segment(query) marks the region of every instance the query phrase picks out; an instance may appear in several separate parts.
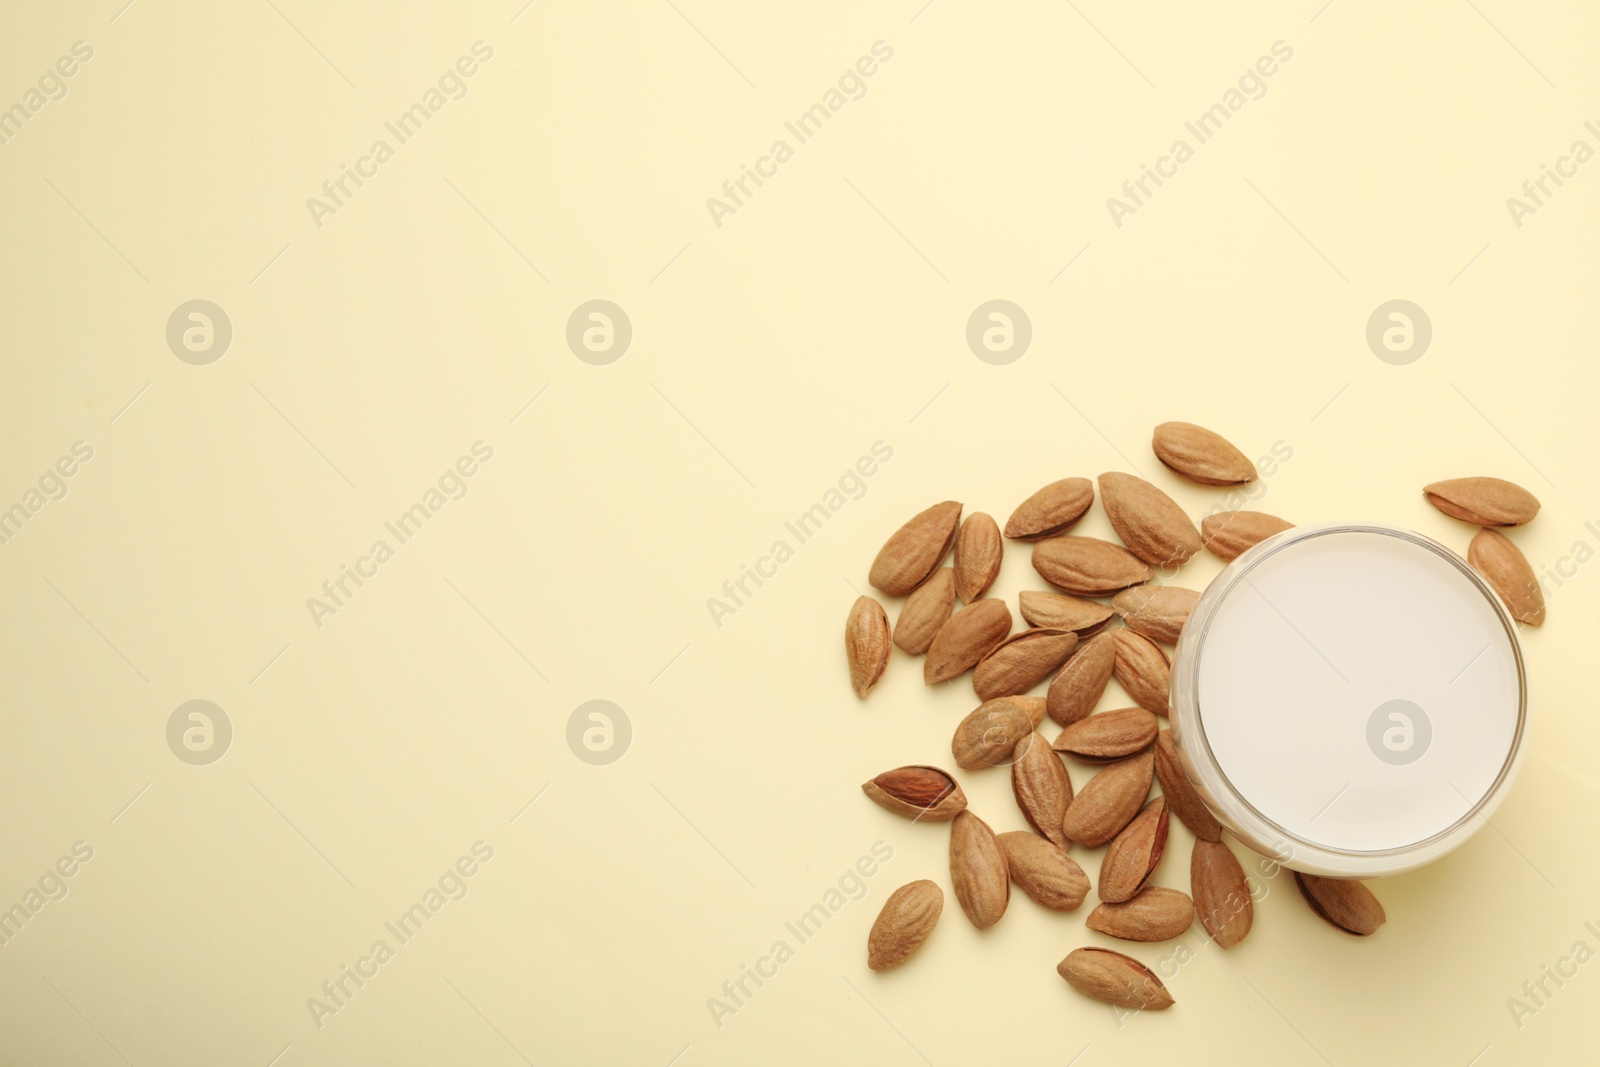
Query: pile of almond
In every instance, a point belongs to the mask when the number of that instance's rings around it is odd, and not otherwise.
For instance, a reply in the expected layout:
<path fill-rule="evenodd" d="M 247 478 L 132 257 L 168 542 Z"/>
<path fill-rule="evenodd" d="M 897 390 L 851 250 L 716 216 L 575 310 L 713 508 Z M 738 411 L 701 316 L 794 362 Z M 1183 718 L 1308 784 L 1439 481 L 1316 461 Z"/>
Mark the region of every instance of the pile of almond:
<path fill-rule="evenodd" d="M 970 671 L 979 705 L 956 726 L 951 757 L 962 772 L 1009 765 L 1016 804 L 1031 830 L 997 834 L 971 810 L 956 777 L 939 767 L 905 766 L 877 775 L 862 788 L 882 808 L 918 822 L 950 822 L 950 883 L 964 914 L 980 930 L 999 922 L 1008 907 L 1012 882 L 1040 906 L 1065 913 L 1083 906 L 1092 884 L 1068 849 L 1104 849 L 1087 928 L 1135 944 L 1178 938 L 1196 919 L 1223 949 L 1242 942 L 1254 922 L 1251 890 L 1217 820 L 1186 777 L 1170 734 L 1159 722 L 1168 713 L 1169 654 L 1200 594 L 1194 590 L 1147 583 L 1159 573 L 1165 578 L 1204 548 L 1225 561 L 1292 525 L 1264 512 L 1236 511 L 1208 515 L 1198 527 L 1170 496 L 1141 477 L 1108 472 L 1097 479 L 1101 504 L 1121 544 L 1068 533 L 1093 505 L 1097 487 L 1084 477 L 1049 483 L 1018 506 L 1001 529 L 992 517 L 947 500 L 914 516 L 888 539 L 872 564 L 868 581 L 888 597 L 905 597 L 893 626 L 879 600 L 861 595 L 847 618 L 846 645 L 852 687 L 864 698 L 887 670 L 892 646 L 922 657 L 926 684 L 946 683 Z M 1424 497 L 1443 513 L 1480 526 L 1467 556 L 1518 620 L 1538 626 L 1545 614 L 1541 590 L 1525 557 L 1498 529 L 1528 522 L 1540 505 L 1526 490 L 1497 478 L 1473 477 L 1429 484 Z M 1174 999 L 1154 972 L 1129 955 L 1089 945 L 1071 951 L 1057 966 L 1061 977 L 1082 994 L 1131 1009 L 1166 1009 Z M 1232 486 L 1255 480 L 1257 468 L 1225 438 L 1191 423 L 1171 422 L 1155 427 L 1152 450 L 1165 466 L 1200 486 Z M 906 962 L 931 934 L 943 909 L 944 891 L 930 880 L 900 886 L 887 900 L 868 937 L 868 966 L 880 971 Z M 1370 936 L 1386 919 L 1382 906 L 1363 883 L 1295 873 L 1297 887 L 1316 914 L 1347 933 Z M 1000 571 L 1003 538 L 1033 542 L 1032 566 L 1055 590 L 1022 592 L 1017 607 L 1027 627 L 1014 633 L 1010 606 L 986 595 Z M 1194 834 L 1188 893 L 1154 884 L 1174 815 Z M 1096 710 L 1113 676 L 1136 706 Z M 1075 792 L 1067 761 L 1100 768 Z M 1061 728 L 1053 743 L 1038 733 L 1047 717 Z"/>

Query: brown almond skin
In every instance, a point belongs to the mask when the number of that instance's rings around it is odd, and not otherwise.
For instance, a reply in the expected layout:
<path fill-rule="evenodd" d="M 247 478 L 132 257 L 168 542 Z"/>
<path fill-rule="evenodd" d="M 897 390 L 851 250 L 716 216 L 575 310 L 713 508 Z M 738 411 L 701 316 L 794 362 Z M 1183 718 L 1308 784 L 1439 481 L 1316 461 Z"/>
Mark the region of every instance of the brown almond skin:
<path fill-rule="evenodd" d="M 955 538 L 962 507 L 960 502 L 946 501 L 928 508 L 908 521 L 886 541 L 872 564 L 868 579 L 871 585 L 890 596 L 905 596 L 932 575 L 946 556 Z"/>
<path fill-rule="evenodd" d="M 847 621 L 845 643 L 852 687 L 858 698 L 865 698 L 882 676 L 888 664 L 890 648 L 890 634 L 887 616 L 881 604 L 871 597 L 862 595 L 853 606 Z"/>
<path fill-rule="evenodd" d="M 1156 567 L 1175 567 L 1186 562 L 1202 549 L 1201 535 L 1191 519 L 1169 495 L 1142 478 L 1122 472 L 1106 472 L 1099 477 L 1101 502 L 1115 531 L 1131 552 L 1145 562 Z"/>
<path fill-rule="evenodd" d="M 1070 841 L 1086 847 L 1097 847 L 1110 841 L 1130 823 L 1143 807 L 1153 780 L 1153 757 L 1149 750 L 1108 765 L 1079 790 L 1069 804 L 1063 820 L 1063 832 Z"/>
<path fill-rule="evenodd" d="M 1091 537 L 1071 535 L 1044 539 L 1035 544 L 1031 560 L 1035 570 L 1050 583 L 1069 593 L 1091 597 L 1106 596 L 1148 580 L 1153 574 L 1145 562 L 1124 547 Z"/>
<path fill-rule="evenodd" d="M 1029 629 L 1007 638 L 983 657 L 975 667 L 973 681 L 975 690 L 980 699 L 1025 693 L 1058 669 L 1071 654 L 1078 641 L 1077 635 L 1067 630 Z"/>
<path fill-rule="evenodd" d="M 1071 630 L 1084 639 L 1101 630 L 1115 613 L 1113 609 L 1095 601 L 1064 594 L 1029 590 L 1019 594 L 1019 610 L 1022 617 L 1030 626 L 1047 629 Z"/>
<path fill-rule="evenodd" d="M 1049 484 L 1037 491 L 1019 506 L 1008 520 L 1004 533 L 1007 538 L 1022 540 L 1035 540 L 1060 534 L 1077 522 L 1093 503 L 1094 488 L 1087 478 L 1067 478 Z"/>
<path fill-rule="evenodd" d="M 1157 716 L 1145 709 L 1134 707 L 1095 713 L 1065 728 L 1051 745 L 1053 749 L 1084 762 L 1103 763 L 1125 758 L 1144 749 L 1156 740 L 1159 729 Z"/>
<path fill-rule="evenodd" d="M 1220 486 L 1248 483 L 1256 479 L 1256 468 L 1244 454 L 1219 434 L 1194 424 L 1183 422 L 1166 422 L 1155 427 L 1152 443 L 1153 451 L 1163 464 L 1190 481 L 1203 485 Z"/>
<path fill-rule="evenodd" d="M 937 884 L 929 880 L 918 880 L 900 887 L 891 894 L 873 925 L 868 937 L 868 967 L 875 971 L 887 970 L 906 962 L 926 941 L 933 931 L 942 913 L 944 894 Z"/>
<path fill-rule="evenodd" d="M 999 528 L 994 519 L 986 513 L 976 512 L 967 517 L 961 526 L 954 547 L 954 568 L 957 592 L 963 603 L 971 604 L 981 598 L 997 577 L 1002 562 L 1003 544 Z"/>
<path fill-rule="evenodd" d="M 974 666 L 1010 633 L 1012 622 L 1010 611 L 1004 601 L 996 598 L 987 598 L 963 607 L 941 626 L 928 648 L 924 664 L 924 682 L 929 685 L 950 681 Z"/>
<path fill-rule="evenodd" d="M 1038 724 L 1032 716 L 1036 704 L 1042 705 L 1042 698 L 1004 697 L 985 702 L 971 712 L 958 724 L 952 740 L 952 753 L 959 768 L 969 770 L 1005 765 L 1013 760 L 1019 742 L 1031 737 Z"/>
<path fill-rule="evenodd" d="M 1326 878 L 1294 871 L 1297 885 L 1314 912 L 1330 924 L 1346 932 L 1359 936 L 1371 936 L 1386 920 L 1386 915 L 1381 904 L 1366 885 L 1359 881 Z"/>
<path fill-rule="evenodd" d="M 1497 529 L 1482 528 L 1469 545 L 1468 559 L 1470 564 L 1493 587 L 1513 617 L 1522 622 L 1535 626 L 1541 625 L 1545 618 L 1545 605 L 1541 589 L 1531 566 L 1521 551 Z"/>
<path fill-rule="evenodd" d="M 1115 658 L 1115 641 L 1111 633 L 1100 633 L 1079 645 L 1052 681 L 1046 693 L 1047 714 L 1059 724 L 1068 726 L 1090 715 L 1100 699 L 1112 676 Z"/>
<path fill-rule="evenodd" d="M 1060 847 L 1035 834 L 1024 831 L 1012 831 L 997 835 L 997 840 L 1006 855 L 1010 877 L 1025 894 L 1043 907 L 1058 911 L 1072 911 L 1081 906 L 1090 888 L 1089 879 L 1081 867 Z"/>
<path fill-rule="evenodd" d="M 1119 939 L 1142 942 L 1159 942 L 1176 938 L 1190 928 L 1195 916 L 1195 904 L 1188 895 L 1174 889 L 1149 885 L 1127 901 L 1118 903 L 1102 903 L 1093 909 L 1086 919 L 1087 928 Z"/>
<path fill-rule="evenodd" d="M 895 646 L 912 655 L 920 655 L 927 651 L 939 630 L 951 616 L 955 600 L 955 581 L 953 568 L 944 567 L 938 569 L 930 578 L 910 594 L 902 608 L 894 627 L 893 638 Z"/>
<path fill-rule="evenodd" d="M 1155 771 L 1170 810 L 1199 839 L 1209 842 L 1220 842 L 1222 826 L 1205 804 L 1184 770 L 1170 731 L 1164 730 L 1159 733 L 1154 746 Z"/>
<path fill-rule="evenodd" d="M 1191 885 L 1195 912 L 1214 942 L 1224 949 L 1232 947 L 1244 939 L 1253 925 L 1253 901 L 1243 869 L 1229 847 L 1221 842 L 1196 840 L 1191 856 Z"/>
<path fill-rule="evenodd" d="M 905 766 L 881 774 L 861 786 L 867 796 L 890 812 L 917 821 L 937 822 L 950 820 L 967 805 L 966 797 L 953 777 L 941 769 L 927 766 Z"/>
<path fill-rule="evenodd" d="M 969 811 L 962 811 L 952 822 L 950 857 L 952 885 L 959 904 L 974 926 L 981 930 L 993 925 L 1002 917 L 1009 901 L 1010 879 L 1008 862 L 989 826 Z"/>
<path fill-rule="evenodd" d="M 1292 524 L 1275 516 L 1255 511 L 1227 511 L 1204 516 L 1201 525 L 1202 539 L 1206 548 L 1220 559 L 1231 561 L 1253 546 L 1270 537 L 1292 528 Z"/>
<path fill-rule="evenodd" d="M 1073 797 L 1073 788 L 1067 767 L 1036 732 L 1018 741 L 1013 753 L 1012 772 L 1013 793 L 1019 809 L 1036 832 L 1063 850 L 1070 844 L 1061 828 L 1065 812 Z"/>
<path fill-rule="evenodd" d="M 1114 676 L 1137 704 L 1155 714 L 1166 717 L 1168 712 L 1170 673 L 1170 662 L 1164 652 L 1149 639 L 1127 629 L 1120 629 L 1113 632 L 1115 644 Z"/>
<path fill-rule="evenodd" d="M 1074 950 L 1057 965 L 1058 973 L 1077 991 L 1094 999 L 1131 1009 L 1162 1010 L 1174 1004 L 1172 996 L 1152 971 L 1132 958 L 1108 949 L 1087 947 Z"/>
<path fill-rule="evenodd" d="M 1170 819 L 1164 798 L 1158 797 L 1148 803 L 1136 818 L 1113 840 L 1102 862 L 1099 874 L 1098 892 L 1101 900 L 1108 903 L 1119 903 L 1130 899 L 1148 884 L 1164 853 Z"/>
<path fill-rule="evenodd" d="M 1517 484 L 1501 479 L 1481 476 L 1447 480 L 1430 484 L 1424 488 L 1425 498 L 1436 508 L 1448 516 L 1485 527 L 1522 525 L 1532 520 L 1540 509 L 1540 502 L 1527 490 Z"/>
<path fill-rule="evenodd" d="M 1175 645 L 1200 595 L 1199 591 L 1173 586 L 1158 586 L 1144 585 L 1125 590 L 1113 597 L 1112 606 L 1128 628 L 1154 641 L 1170 645 Z"/>

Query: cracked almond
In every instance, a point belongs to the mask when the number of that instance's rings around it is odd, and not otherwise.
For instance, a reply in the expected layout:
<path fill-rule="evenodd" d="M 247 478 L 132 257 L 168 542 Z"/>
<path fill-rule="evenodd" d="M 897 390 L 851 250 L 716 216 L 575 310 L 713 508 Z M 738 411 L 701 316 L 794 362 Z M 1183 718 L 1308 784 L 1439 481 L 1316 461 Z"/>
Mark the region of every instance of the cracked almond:
<path fill-rule="evenodd" d="M 948 821 L 966 807 L 967 800 L 958 783 L 945 771 L 929 766 L 905 766 L 886 772 L 863 784 L 863 790 L 873 801 L 892 813 L 918 821 Z"/>
<path fill-rule="evenodd" d="M 1102 861 L 1099 873 L 1098 893 L 1101 900 L 1110 903 L 1119 903 L 1130 899 L 1148 884 L 1163 855 L 1168 834 L 1169 820 L 1165 798 L 1158 797 L 1149 802 L 1130 824 L 1114 838 Z"/>

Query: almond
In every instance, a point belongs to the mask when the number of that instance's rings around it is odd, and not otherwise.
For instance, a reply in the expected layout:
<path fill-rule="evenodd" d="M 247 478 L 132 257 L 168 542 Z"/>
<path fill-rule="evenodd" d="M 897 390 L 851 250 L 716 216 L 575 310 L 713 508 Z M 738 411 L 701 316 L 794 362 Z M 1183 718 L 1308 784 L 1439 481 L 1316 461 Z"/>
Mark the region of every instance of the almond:
<path fill-rule="evenodd" d="M 1106 766 L 1091 779 L 1069 804 L 1063 822 L 1063 832 L 1070 841 L 1091 848 L 1104 844 L 1118 835 L 1139 812 L 1149 793 L 1153 777 L 1153 756 L 1147 751 Z"/>
<path fill-rule="evenodd" d="M 1012 773 L 1013 793 L 1020 811 L 1034 830 L 1052 843 L 1064 849 L 1069 845 L 1062 828 L 1064 814 L 1073 797 L 1073 787 L 1066 766 L 1037 733 L 1019 740 L 1013 752 Z"/>
<path fill-rule="evenodd" d="M 905 766 L 881 774 L 861 786 L 867 796 L 890 812 L 918 821 L 948 821 L 966 807 L 967 801 L 963 792 L 951 775 L 938 768 L 926 766 Z"/>
<path fill-rule="evenodd" d="M 1503 534 L 1493 528 L 1482 528 L 1470 543 L 1468 557 L 1470 563 L 1496 591 L 1513 617 L 1530 625 L 1541 625 L 1546 615 L 1543 595 L 1533 570 L 1523 553 Z"/>
<path fill-rule="evenodd" d="M 1153 451 L 1163 464 L 1189 480 L 1204 485 L 1230 485 L 1250 482 L 1256 479 L 1256 470 L 1248 458 L 1227 440 L 1214 432 L 1187 422 L 1166 422 L 1155 427 L 1152 443 Z"/>
<path fill-rule="evenodd" d="M 1112 606 L 1121 617 L 1128 628 L 1154 641 L 1175 645 L 1200 595 L 1198 591 L 1172 586 L 1152 586 L 1146 585 L 1128 589 L 1113 597 Z"/>
<path fill-rule="evenodd" d="M 985 702 L 969 714 L 958 724 L 952 742 L 952 752 L 959 768 L 969 770 L 1003 765 L 1013 759 L 1018 743 L 1031 735 L 1041 720 L 1033 718 L 1036 711 L 1043 716 L 1043 697 L 1003 697 Z"/>
<path fill-rule="evenodd" d="M 908 521 L 888 539 L 880 550 L 871 567 L 868 580 L 872 586 L 891 596 L 905 596 L 934 573 L 948 552 L 955 537 L 962 508 L 961 502 L 947 501 L 928 508 Z"/>
<path fill-rule="evenodd" d="M 852 686 L 858 697 L 865 698 L 882 676 L 888 664 L 890 646 L 889 625 L 883 606 L 870 596 L 860 596 L 853 606 L 847 621 L 845 642 Z"/>
<path fill-rule="evenodd" d="M 1009 900 L 1010 878 L 1007 860 L 989 826 L 969 811 L 962 811 L 952 821 L 950 853 L 950 864 L 953 889 L 964 912 L 977 929 L 985 929 L 997 922 L 1005 911 Z"/>
<path fill-rule="evenodd" d="M 1094 492 L 1092 484 L 1085 478 L 1067 478 L 1047 485 L 1032 495 L 1017 508 L 1008 521 L 1004 531 L 1006 537 L 1021 540 L 1035 540 L 1056 535 L 1069 528 L 1079 520 L 1093 502 Z"/>
<path fill-rule="evenodd" d="M 1108 472 L 1099 477 L 1101 501 L 1113 528 L 1134 555 L 1152 566 L 1173 567 L 1186 562 L 1201 550 L 1202 543 L 1199 531 L 1180 506 L 1168 495 L 1148 481 L 1126 473 Z"/>
<path fill-rule="evenodd" d="M 1101 629 L 1114 613 L 1113 609 L 1095 601 L 1062 594 L 1028 590 L 1019 594 L 1019 613 L 1030 626 L 1049 629 L 1070 630 L 1085 638 Z"/>
<path fill-rule="evenodd" d="M 1098 892 L 1101 900 L 1110 903 L 1119 903 L 1130 899 L 1147 885 L 1163 855 L 1169 826 L 1169 818 L 1164 798 L 1158 797 L 1148 803 L 1135 819 L 1112 841 L 1100 866 Z"/>
<path fill-rule="evenodd" d="M 1052 584 L 1068 592 L 1084 596 L 1102 596 L 1147 581 L 1152 573 L 1146 563 L 1123 547 L 1092 537 L 1070 535 L 1038 541 L 1033 549 L 1032 562 L 1037 572 Z"/>
<path fill-rule="evenodd" d="M 1202 539 L 1206 548 L 1221 559 L 1231 561 L 1248 549 L 1269 537 L 1292 528 L 1292 524 L 1269 514 L 1253 511 L 1227 511 L 1204 516 L 1201 525 Z"/>
<path fill-rule="evenodd" d="M 1253 922 L 1253 902 L 1249 886 L 1242 868 L 1230 848 L 1219 841 L 1196 840 L 1191 856 L 1191 885 L 1196 913 L 1214 942 L 1224 949 L 1229 948 L 1243 940 L 1250 930 Z"/>
<path fill-rule="evenodd" d="M 1157 716 L 1145 709 L 1134 707 L 1092 714 L 1064 728 L 1051 747 L 1055 750 L 1085 762 L 1108 762 L 1128 757 L 1147 747 L 1156 739 L 1159 728 Z"/>
<path fill-rule="evenodd" d="M 1115 641 L 1111 633 L 1101 633 L 1080 644 L 1050 684 L 1046 694 L 1047 711 L 1051 718 L 1065 727 L 1088 716 L 1097 704 L 1112 676 L 1115 656 Z"/>
<path fill-rule="evenodd" d="M 919 655 L 926 652 L 940 629 L 951 616 L 955 599 L 955 584 L 954 571 L 948 567 L 943 567 L 910 594 L 901 610 L 893 630 L 893 643 L 908 654 Z"/>
<path fill-rule="evenodd" d="M 1528 491 L 1515 483 L 1492 477 L 1468 477 L 1437 482 L 1424 487 L 1424 494 L 1429 503 L 1445 514 L 1458 519 L 1483 526 L 1513 526 L 1525 524 L 1533 519 L 1540 509 L 1540 502 Z"/>
<path fill-rule="evenodd" d="M 1171 1006 L 1175 1001 L 1156 975 L 1146 967 L 1130 957 L 1108 949 L 1085 947 L 1074 950 L 1057 965 L 1058 973 L 1077 991 L 1094 999 L 1130 1009 L 1160 1010 Z"/>
<path fill-rule="evenodd" d="M 936 684 L 951 680 L 975 665 L 1010 633 L 1012 620 L 1009 609 L 1003 600 L 987 598 L 961 608 L 942 625 L 930 644 L 924 664 L 924 679 L 926 684 Z"/>
<path fill-rule="evenodd" d="M 964 603 L 971 604 L 980 598 L 997 577 L 1002 559 L 1003 545 L 999 528 L 994 519 L 986 513 L 978 512 L 972 514 L 962 523 L 954 546 L 954 565 L 957 593 Z"/>
<path fill-rule="evenodd" d="M 929 880 L 918 880 L 900 887 L 891 894 L 871 928 L 868 940 L 868 967 L 874 971 L 886 970 L 904 963 L 918 950 L 931 934 L 942 913 L 944 895 L 938 885 Z"/>
<path fill-rule="evenodd" d="M 1089 929 L 1125 940 L 1144 942 L 1166 941 L 1179 936 L 1191 926 L 1195 915 L 1195 904 L 1188 895 L 1170 888 L 1151 886 L 1142 890 L 1125 902 L 1098 904 L 1085 919 Z"/>
<path fill-rule="evenodd" d="M 1058 911 L 1071 911 L 1081 906 L 1090 888 L 1089 879 L 1081 867 L 1060 847 L 1035 834 L 1024 831 L 1013 831 L 998 835 L 997 840 L 1007 859 L 1009 876 L 1024 893 L 1043 907 Z"/>
<path fill-rule="evenodd" d="M 1313 911 L 1330 924 L 1349 933 L 1361 936 L 1371 936 L 1386 920 L 1386 915 L 1381 904 L 1366 885 L 1359 881 L 1328 878 L 1295 872 L 1296 883 Z"/>
<path fill-rule="evenodd" d="M 1046 629 L 1029 629 L 1010 637 L 996 646 L 979 661 L 974 671 L 974 688 L 980 699 L 1024 693 L 1057 670 L 1070 655 L 1078 640 L 1077 635 L 1069 631 Z"/>
<path fill-rule="evenodd" d="M 1114 675 L 1133 700 L 1142 707 L 1158 715 L 1167 716 L 1170 673 L 1170 663 L 1164 652 L 1147 638 L 1127 629 L 1119 629 L 1113 633 L 1115 645 Z"/>
<path fill-rule="evenodd" d="M 1171 811 L 1199 839 L 1209 842 L 1221 841 L 1221 826 L 1202 799 L 1185 772 L 1170 731 L 1162 730 L 1156 739 L 1154 750 L 1155 771 Z"/>

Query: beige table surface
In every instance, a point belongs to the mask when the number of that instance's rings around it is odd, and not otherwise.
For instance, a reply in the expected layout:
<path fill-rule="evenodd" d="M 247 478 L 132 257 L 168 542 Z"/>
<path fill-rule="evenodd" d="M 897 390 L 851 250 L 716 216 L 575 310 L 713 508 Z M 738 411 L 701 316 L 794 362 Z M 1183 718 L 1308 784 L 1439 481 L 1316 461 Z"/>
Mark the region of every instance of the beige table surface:
<path fill-rule="evenodd" d="M 6 202 L 0 508 L 19 506 L 0 551 L 3 599 L 0 908 L 22 908 L 0 950 L 0 1063 L 93 1065 L 963 1063 L 1521 1064 L 1592 1060 L 1600 965 L 1578 966 L 1600 942 L 1593 684 L 1600 511 L 1594 467 L 1596 230 L 1600 150 L 1599 13 L 1580 2 L 1142 4 L 742 4 L 681 0 L 318 4 L 294 0 L 7 4 L 0 51 L 0 190 Z M 978 935 L 953 906 L 917 960 L 885 976 L 865 969 L 864 935 L 889 892 L 916 877 L 948 883 L 946 829 L 905 823 L 866 802 L 858 783 L 897 763 L 948 762 L 950 729 L 975 702 L 966 680 L 930 694 L 903 653 L 864 706 L 849 693 L 839 633 L 877 545 L 904 517 L 941 498 L 1001 516 L 1046 480 L 1141 470 L 1198 516 L 1221 495 L 1182 483 L 1152 460 L 1149 429 L 1166 418 L 1213 425 L 1254 456 L 1291 448 L 1256 506 L 1301 522 L 1362 518 L 1405 524 L 1464 549 L 1472 531 L 1424 505 L 1421 484 L 1465 473 L 1511 477 L 1545 501 L 1517 542 L 1552 580 L 1549 624 L 1525 638 L 1535 694 L 1525 770 L 1494 824 L 1436 866 L 1377 885 L 1390 922 L 1368 941 L 1323 926 L 1284 879 L 1267 882 L 1250 940 L 1224 954 L 1198 936 L 1135 951 L 1153 963 L 1181 950 L 1171 1012 L 1118 1021 L 1053 973 L 1069 948 L 1109 942 L 1017 895 L 1002 924 Z M 1005 366 L 978 359 L 965 340 L 969 315 L 992 299 L 1024 310 L 1032 343 Z M 1365 339 L 1369 316 L 1390 300 L 1412 301 L 1432 325 L 1431 345 L 1379 359 Z M 580 760 L 568 722 L 591 699 L 619 707 L 607 765 Z M 1004 771 L 964 776 L 972 807 L 1000 829 L 1021 828 Z M 876 448 L 892 456 L 844 490 L 804 544 L 786 529 Z M 568 319 L 593 299 L 623 309 L 631 341 L 614 311 L 571 351 Z M 1009 545 L 998 593 L 1041 587 L 1022 545 Z M 786 961 L 735 1005 L 724 991 L 782 942 Z M 758 563 L 771 575 L 720 618 L 707 603 Z M 803 944 L 785 926 L 840 887 L 837 912 Z M 1160 882 L 1186 889 L 1189 832 L 1175 827 Z M 1135 203 L 1122 190 L 1144 164 L 1170 175 Z M 858 883 L 846 873 L 875 847 L 891 857 Z M 1206 557 L 1176 579 L 1198 589 L 1220 566 Z M 1204 143 L 1185 126 L 1221 104 Z M 1081 531 L 1110 535 L 1098 507 Z"/>

